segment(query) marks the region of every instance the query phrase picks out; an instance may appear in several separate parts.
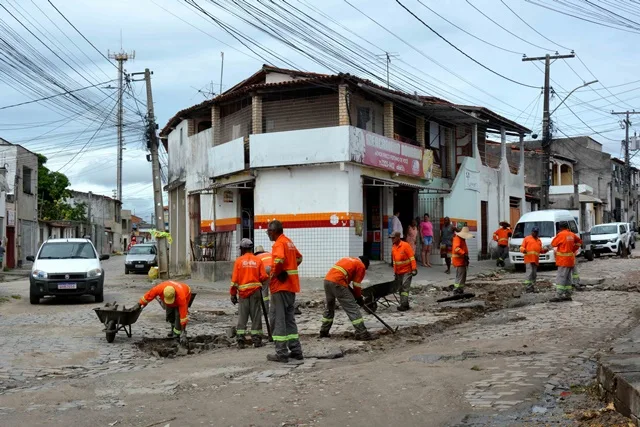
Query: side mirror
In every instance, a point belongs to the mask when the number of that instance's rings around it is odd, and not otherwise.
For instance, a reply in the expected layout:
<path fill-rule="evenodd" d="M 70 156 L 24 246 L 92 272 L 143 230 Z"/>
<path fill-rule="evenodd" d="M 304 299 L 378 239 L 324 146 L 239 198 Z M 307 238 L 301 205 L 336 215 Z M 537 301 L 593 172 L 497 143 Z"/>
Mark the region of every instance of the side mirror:
<path fill-rule="evenodd" d="M 35 257 L 33 256 L 27 256 L 26 259 L 28 261 L 33 262 L 35 261 Z"/>
<path fill-rule="evenodd" d="M 104 255 L 100 255 L 99 259 L 100 261 L 107 260 L 110 258 L 110 255 L 106 254 L 102 254 Z"/>

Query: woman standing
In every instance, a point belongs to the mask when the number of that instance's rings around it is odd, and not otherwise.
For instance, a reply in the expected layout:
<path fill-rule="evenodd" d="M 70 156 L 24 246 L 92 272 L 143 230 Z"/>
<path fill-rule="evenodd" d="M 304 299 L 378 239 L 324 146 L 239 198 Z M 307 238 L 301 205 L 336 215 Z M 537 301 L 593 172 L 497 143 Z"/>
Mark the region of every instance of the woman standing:
<path fill-rule="evenodd" d="M 412 221 L 409 227 L 408 227 L 406 239 L 407 242 L 411 247 L 415 255 L 416 244 L 416 241 L 418 233 L 417 225 L 415 220 L 412 220 Z"/>
<path fill-rule="evenodd" d="M 421 234 L 423 246 L 422 247 L 422 260 L 423 266 L 428 267 L 432 267 L 430 260 L 431 249 L 433 242 L 433 226 L 430 220 L 429 214 L 425 214 L 423 222 L 421 224 Z"/>

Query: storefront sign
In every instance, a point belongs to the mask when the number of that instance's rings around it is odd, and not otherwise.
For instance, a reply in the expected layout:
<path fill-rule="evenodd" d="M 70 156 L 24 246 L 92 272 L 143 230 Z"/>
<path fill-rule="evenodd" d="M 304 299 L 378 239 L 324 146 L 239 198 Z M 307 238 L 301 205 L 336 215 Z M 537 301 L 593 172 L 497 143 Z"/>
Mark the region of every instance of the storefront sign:
<path fill-rule="evenodd" d="M 353 139 L 352 152 L 352 157 L 354 161 L 382 169 L 393 171 L 399 174 L 417 177 L 424 179 L 431 179 L 431 171 L 433 164 L 433 153 L 420 147 L 404 143 L 370 132 L 361 129 L 357 129 Z"/>

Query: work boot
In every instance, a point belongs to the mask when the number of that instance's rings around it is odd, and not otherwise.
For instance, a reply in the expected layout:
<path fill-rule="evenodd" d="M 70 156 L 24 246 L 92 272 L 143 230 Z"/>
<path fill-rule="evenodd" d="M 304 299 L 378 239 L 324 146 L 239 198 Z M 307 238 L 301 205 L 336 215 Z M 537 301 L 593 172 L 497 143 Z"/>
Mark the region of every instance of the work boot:
<path fill-rule="evenodd" d="M 572 299 L 570 295 L 559 295 L 555 297 L 550 299 L 549 301 L 552 302 L 561 302 L 572 301 Z"/>
<path fill-rule="evenodd" d="M 410 306 L 408 305 L 401 305 L 397 307 L 398 312 L 399 311 L 402 312 L 410 310 Z"/>
<path fill-rule="evenodd" d="M 319 338 L 330 338 L 330 334 L 329 331 L 327 331 L 321 330 L 319 334 Z"/>
<path fill-rule="evenodd" d="M 355 339 L 359 341 L 369 341 L 378 339 L 380 337 L 376 334 L 372 334 L 367 330 L 365 331 L 356 333 L 355 335 Z"/>
<path fill-rule="evenodd" d="M 288 356 L 280 356 L 276 354 L 268 354 L 266 358 L 267 358 L 268 361 L 283 363 L 288 363 L 289 359 Z"/>
<path fill-rule="evenodd" d="M 525 292 L 528 293 L 538 293 L 537 288 L 536 290 L 534 286 L 528 286 L 525 288 Z"/>
<path fill-rule="evenodd" d="M 574 285 L 574 290 L 580 292 L 582 292 L 586 290 L 586 286 L 581 284 L 578 284 Z"/>
<path fill-rule="evenodd" d="M 459 288 L 454 288 L 453 293 L 453 295 L 460 295 L 464 293 L 464 289 L 461 287 L 457 287 Z"/>
<path fill-rule="evenodd" d="M 252 337 L 252 339 L 253 347 L 256 348 L 263 347 L 264 345 L 261 337 Z"/>
<path fill-rule="evenodd" d="M 297 360 L 303 360 L 304 358 L 303 353 L 295 353 L 291 352 L 288 354 L 288 358 L 294 359 Z"/>

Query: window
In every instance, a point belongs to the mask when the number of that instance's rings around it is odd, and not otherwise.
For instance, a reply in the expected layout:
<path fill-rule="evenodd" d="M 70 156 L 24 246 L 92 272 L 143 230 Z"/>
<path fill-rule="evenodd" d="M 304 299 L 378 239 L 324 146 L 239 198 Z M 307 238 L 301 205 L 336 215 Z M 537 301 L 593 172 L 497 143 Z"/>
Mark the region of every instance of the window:
<path fill-rule="evenodd" d="M 179 140 L 181 147 L 183 144 L 183 130 L 184 130 L 181 126 L 180 130 L 180 134 L 179 136 L 180 138 L 180 142 Z"/>
<path fill-rule="evenodd" d="M 620 234 L 624 234 L 626 231 L 626 230 L 624 225 L 620 225 L 619 228 L 619 232 Z"/>
<path fill-rule="evenodd" d="M 38 259 L 93 259 L 97 258 L 96 254 L 91 244 L 87 242 L 65 242 L 63 243 L 47 243 L 42 246 Z"/>
<path fill-rule="evenodd" d="M 550 221 L 536 221 L 534 222 L 522 222 L 517 224 L 513 232 L 513 238 L 523 238 L 526 236 L 531 234 L 531 230 L 535 227 L 539 227 L 539 237 L 555 237 L 554 223 Z"/>
<path fill-rule="evenodd" d="M 156 254 L 156 250 L 155 246 L 139 245 L 134 245 L 136 246 L 132 246 L 129 252 L 130 255 L 154 255 Z"/>
<path fill-rule="evenodd" d="M 32 187 L 32 171 L 29 167 L 23 166 L 23 193 L 28 194 L 33 194 Z"/>
<path fill-rule="evenodd" d="M 577 234 L 578 233 L 579 233 L 577 226 L 575 221 L 568 221 L 569 229 L 572 232 Z"/>
<path fill-rule="evenodd" d="M 371 118 L 371 109 L 368 107 L 357 107 L 357 127 L 361 129 L 368 130 L 372 131 Z"/>

